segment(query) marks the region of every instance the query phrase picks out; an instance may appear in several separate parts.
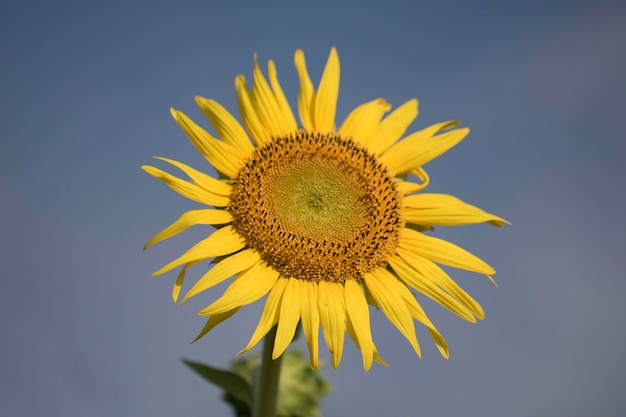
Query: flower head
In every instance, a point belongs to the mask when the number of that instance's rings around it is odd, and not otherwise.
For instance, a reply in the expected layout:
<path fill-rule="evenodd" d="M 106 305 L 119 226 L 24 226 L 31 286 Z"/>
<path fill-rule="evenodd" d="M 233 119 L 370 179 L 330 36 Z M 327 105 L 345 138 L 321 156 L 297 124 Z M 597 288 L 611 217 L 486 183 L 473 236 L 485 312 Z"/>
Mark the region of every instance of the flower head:
<path fill-rule="evenodd" d="M 339 87 L 339 58 L 333 47 L 316 91 L 309 77 L 302 50 L 295 53 L 295 65 L 301 83 L 298 99 L 299 126 L 280 86 L 273 60 L 268 62 L 269 84 L 254 57 L 252 88 L 248 87 L 243 76 L 236 77 L 235 84 L 243 126 L 215 100 L 196 97 L 196 102 L 212 124 L 219 138 L 214 137 L 179 111 L 172 110 L 173 117 L 207 161 L 221 174 L 219 180 L 174 160 L 158 158 L 182 170 L 190 178 L 186 181 L 149 165 L 143 169 L 189 199 L 210 207 L 189 211 L 150 240 L 146 247 L 175 235 L 194 225 L 214 225 L 217 230 L 153 274 L 158 275 L 182 266 L 172 293 L 177 302 L 187 268 L 212 259 L 214 264 L 189 290 L 180 303 L 234 276 L 223 295 L 198 313 L 210 317 L 198 338 L 245 306 L 267 295 L 260 321 L 243 353 L 254 346 L 277 324 L 273 356 L 280 356 L 292 340 L 298 323 L 302 324 L 313 368 L 317 367 L 320 324 L 333 367 L 339 366 L 346 332 L 362 352 L 364 369 L 369 369 L 373 360 L 384 363 L 376 351 L 370 328 L 369 305 L 378 307 L 421 355 L 413 321 L 424 324 L 442 355 L 448 358 L 448 346 L 417 301 L 410 289 L 424 294 L 471 323 L 485 316 L 479 304 L 455 283 L 438 264 L 490 275 L 496 273 L 491 266 L 458 246 L 423 233 L 436 225 L 459 225 L 486 222 L 500 226 L 506 221 L 449 195 L 421 193 L 430 180 L 422 166 L 459 143 L 470 132 L 453 121 L 439 123 L 405 136 L 405 131 L 417 115 L 417 100 L 410 100 L 386 116 L 392 107 L 381 98 L 357 106 L 336 130 L 335 113 Z"/>

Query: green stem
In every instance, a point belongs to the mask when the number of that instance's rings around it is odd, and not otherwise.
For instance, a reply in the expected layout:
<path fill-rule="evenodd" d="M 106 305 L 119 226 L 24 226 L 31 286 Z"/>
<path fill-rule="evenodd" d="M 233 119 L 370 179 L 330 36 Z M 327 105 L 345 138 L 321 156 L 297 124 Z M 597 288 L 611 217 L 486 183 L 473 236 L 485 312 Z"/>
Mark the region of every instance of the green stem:
<path fill-rule="evenodd" d="M 276 325 L 265 335 L 263 349 L 262 360 L 256 382 L 253 403 L 252 417 L 276 417 L 276 408 L 278 393 L 278 387 L 282 355 L 274 361 L 272 355 L 276 331 Z"/>

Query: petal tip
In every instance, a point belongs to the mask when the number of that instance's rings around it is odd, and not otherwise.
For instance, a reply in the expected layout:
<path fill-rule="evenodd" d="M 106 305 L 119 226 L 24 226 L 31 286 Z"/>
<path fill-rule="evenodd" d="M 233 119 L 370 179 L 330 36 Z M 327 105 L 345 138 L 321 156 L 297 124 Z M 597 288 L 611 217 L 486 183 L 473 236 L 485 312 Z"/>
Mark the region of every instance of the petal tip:
<path fill-rule="evenodd" d="M 197 94 L 194 98 L 195 103 L 200 107 L 203 107 L 204 104 L 210 100 L 206 98 L 198 95 Z"/>
<path fill-rule="evenodd" d="M 492 275 L 495 274 L 495 269 L 492 274 L 490 275 L 486 275 L 487 277 L 496 288 L 499 288 L 499 286 L 493 277 L 491 276 Z"/>

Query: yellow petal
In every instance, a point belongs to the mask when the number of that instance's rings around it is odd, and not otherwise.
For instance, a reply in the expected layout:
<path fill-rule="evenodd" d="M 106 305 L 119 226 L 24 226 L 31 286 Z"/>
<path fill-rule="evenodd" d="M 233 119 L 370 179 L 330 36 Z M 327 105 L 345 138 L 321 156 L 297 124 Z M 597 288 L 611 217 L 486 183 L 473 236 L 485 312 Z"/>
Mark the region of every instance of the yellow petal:
<path fill-rule="evenodd" d="M 253 85 L 251 93 L 251 99 L 259 119 L 269 133 L 274 137 L 290 133 L 284 129 L 283 120 L 280 108 L 258 64 L 256 53 L 254 57 L 253 74 Z"/>
<path fill-rule="evenodd" d="M 309 350 L 310 361 L 313 369 L 317 369 L 318 365 L 319 339 L 319 329 L 320 321 L 318 309 L 318 288 L 317 283 L 305 280 L 302 280 L 302 287 L 301 298 L 300 302 L 302 326 Z"/>
<path fill-rule="evenodd" d="M 260 146 L 270 141 L 271 139 L 271 134 L 263 124 L 258 116 L 251 97 L 251 92 L 247 89 L 245 78 L 243 75 L 238 75 L 235 80 L 235 86 L 238 99 L 239 108 L 243 123 L 256 145 Z"/>
<path fill-rule="evenodd" d="M 175 191 L 185 197 L 194 201 L 204 204 L 217 207 L 224 207 L 228 205 L 230 201 L 230 197 L 221 195 L 208 191 L 204 188 L 196 184 L 183 180 L 154 167 L 145 165 L 141 167 L 141 168 L 150 175 L 162 181 Z"/>
<path fill-rule="evenodd" d="M 189 211 L 180 216 L 176 221 L 164 229 L 148 241 L 144 246 L 144 250 L 157 243 L 174 236 L 184 231 L 190 227 L 196 225 L 213 225 L 229 223 L 233 220 L 231 215 L 229 212 L 222 210 L 201 209 Z"/>
<path fill-rule="evenodd" d="M 281 87 L 277 75 L 276 67 L 273 60 L 268 60 L 268 73 L 273 94 L 281 114 L 281 129 L 284 134 L 294 133 L 298 128 L 294 115 Z"/>
<path fill-rule="evenodd" d="M 331 363 L 334 370 L 338 367 L 342 357 L 344 340 L 345 324 L 345 310 L 343 298 L 343 287 L 341 284 L 331 283 L 323 280 L 318 283 L 318 309 L 320 317 L 325 341 L 331 354 Z"/>
<path fill-rule="evenodd" d="M 381 268 L 377 268 L 368 273 L 364 274 L 365 283 L 371 294 L 380 306 L 382 311 L 389 320 L 405 337 L 409 342 L 419 357 L 421 357 L 421 351 L 417 339 L 412 317 L 406 303 L 402 297 L 402 290 L 408 290 L 405 285 L 400 282 L 395 276 Z"/>
<path fill-rule="evenodd" d="M 434 137 L 439 133 L 449 130 L 459 125 L 461 121 L 455 120 L 446 121 L 434 124 L 424 129 L 422 129 L 411 134 L 401 140 L 388 149 L 385 153 L 389 157 L 404 153 L 409 149 L 413 147 L 416 142 Z"/>
<path fill-rule="evenodd" d="M 380 310 L 380 307 L 377 301 L 374 299 L 366 285 L 364 285 L 364 281 L 361 281 L 361 285 L 364 292 L 365 297 L 368 304 L 374 307 L 378 310 Z"/>
<path fill-rule="evenodd" d="M 170 159 L 162 157 L 156 157 L 154 158 L 168 163 L 176 167 L 185 173 L 195 183 L 209 192 L 224 196 L 229 196 L 232 191 L 232 187 L 226 183 L 194 169 L 180 162 Z"/>
<path fill-rule="evenodd" d="M 394 175 L 409 172 L 423 165 L 442 154 L 460 142 L 469 132 L 468 128 L 457 129 L 434 136 L 437 132 L 459 123 L 455 121 L 451 121 L 438 124 L 417 132 L 413 133 L 394 145 L 380 156 L 382 162 L 385 163 Z"/>
<path fill-rule="evenodd" d="M 212 315 L 224 312 L 237 307 L 249 304 L 256 301 L 269 292 L 279 277 L 279 272 L 268 266 L 263 260 L 248 269 L 240 273 L 233 281 L 226 290 L 222 296 L 209 306 L 199 311 L 199 315 Z"/>
<path fill-rule="evenodd" d="M 323 133 L 327 133 L 332 131 L 334 127 L 336 108 L 339 89 L 340 75 L 340 67 L 338 55 L 334 46 L 331 51 L 323 73 L 315 99 L 313 111 L 313 121 L 316 130 Z"/>
<path fill-rule="evenodd" d="M 212 234 L 207 238 L 199 242 L 178 258 L 158 270 L 153 273 L 154 276 L 159 275 L 169 271 L 174 268 L 189 262 L 201 260 L 229 254 L 237 251 L 241 249 L 245 246 L 245 240 L 236 232 L 232 226 L 225 226 Z"/>
<path fill-rule="evenodd" d="M 446 341 L 440 333 L 434 328 L 428 328 L 429 334 L 438 349 L 440 353 L 445 359 L 449 359 L 449 348 Z"/>
<path fill-rule="evenodd" d="M 419 194 L 411 196 L 405 197 L 404 201 L 406 208 L 404 211 L 404 217 L 408 222 L 420 224 L 440 225 L 444 226 L 465 225 L 486 222 L 498 226 L 502 226 L 507 221 L 493 214 L 486 212 L 475 206 L 468 204 L 457 198 L 449 195 L 441 194 Z"/>
<path fill-rule="evenodd" d="M 294 337 L 297 325 L 300 320 L 300 307 L 302 290 L 301 285 L 302 280 L 293 278 L 288 280 L 282 299 L 280 309 L 278 325 L 274 345 L 272 359 L 279 358 L 292 341 Z"/>
<path fill-rule="evenodd" d="M 253 266 L 261 260 L 260 255 L 256 250 L 250 249 L 246 249 L 227 257 L 216 264 L 211 268 L 194 284 L 181 301 L 181 305 L 190 298 L 220 283 L 238 273 Z"/>
<path fill-rule="evenodd" d="M 414 121 L 418 114 L 418 102 L 415 98 L 408 101 L 396 109 L 380 122 L 378 130 L 371 141 L 368 145 L 368 149 L 374 154 L 379 155 L 400 139 L 404 134 L 409 125 Z"/>
<path fill-rule="evenodd" d="M 427 139 L 416 141 L 412 145 L 406 152 L 403 158 L 401 157 L 396 166 L 392 170 L 397 173 L 402 172 L 408 172 L 421 166 L 436 158 L 455 146 L 469 134 L 470 130 L 469 128 L 458 129 Z"/>
<path fill-rule="evenodd" d="M 234 177 L 243 164 L 245 159 L 246 155 L 236 147 L 220 141 L 214 138 L 207 132 L 196 124 L 183 113 L 174 109 L 171 109 L 172 116 L 179 125 L 185 132 L 191 141 L 198 150 L 205 158 L 210 163 L 220 172 L 230 177 Z"/>
<path fill-rule="evenodd" d="M 432 281 L 410 266 L 402 259 L 398 256 L 394 256 L 389 259 L 389 264 L 400 279 L 406 284 L 432 299 L 460 317 L 471 322 L 476 322 L 474 315 L 460 302 L 437 286 Z"/>
<path fill-rule="evenodd" d="M 298 98 L 298 106 L 299 116 L 304 129 L 308 131 L 316 130 L 313 121 L 313 107 L 315 100 L 315 91 L 307 70 L 305 58 L 303 51 L 299 49 L 295 51 L 294 61 L 300 84 L 300 88 Z"/>
<path fill-rule="evenodd" d="M 361 349 L 362 353 L 364 370 L 369 370 L 372 364 L 373 356 L 373 343 L 370 324 L 369 309 L 362 288 L 355 280 L 350 279 L 345 281 L 344 292 L 344 296 L 347 315 L 354 329 L 358 345 Z"/>
<path fill-rule="evenodd" d="M 433 341 L 444 358 L 448 359 L 449 355 L 449 352 L 447 344 L 445 340 L 432 323 L 413 295 L 405 285 L 400 285 L 398 288 L 398 294 L 404 301 L 412 317 L 419 322 L 426 326 Z"/>
<path fill-rule="evenodd" d="M 475 316 L 480 319 L 484 319 L 484 312 L 481 306 L 451 278 L 449 277 L 447 273 L 433 262 L 412 252 L 398 248 L 397 252 L 409 265 L 423 276 L 428 279 L 454 297 L 468 309 Z"/>
<path fill-rule="evenodd" d="M 219 314 L 210 316 L 205 325 L 201 331 L 192 342 L 192 344 L 204 336 L 211 330 L 219 324 L 225 320 L 229 318 L 239 311 L 240 307 L 237 307 L 233 309 Z"/>
<path fill-rule="evenodd" d="M 406 207 L 417 208 L 440 207 L 461 207 L 467 204 L 462 201 L 462 200 L 452 195 L 431 193 L 423 193 L 404 197 L 404 202 Z"/>
<path fill-rule="evenodd" d="M 360 342 L 357 338 L 356 333 L 348 316 L 346 316 L 346 330 L 349 336 L 355 345 L 361 350 Z M 378 362 L 387 367 L 390 365 L 382 359 L 379 355 L 376 347 L 374 343 L 372 343 L 373 356 L 373 360 Z"/>
<path fill-rule="evenodd" d="M 178 275 L 172 290 L 172 297 L 174 302 L 177 302 L 184 280 L 187 269 L 200 263 L 202 261 L 193 261 L 195 262 L 190 262 L 184 265 Z"/>
<path fill-rule="evenodd" d="M 391 108 L 391 105 L 382 98 L 365 103 L 355 108 L 348 116 L 340 127 L 338 133 L 345 137 L 351 138 L 355 141 L 367 147 L 372 141 L 378 131 L 379 125 L 383 115 Z"/>
<path fill-rule="evenodd" d="M 283 293 L 289 279 L 281 276 L 275 283 L 268 296 L 258 324 L 249 342 L 245 348 L 237 353 L 240 354 L 244 353 L 254 347 L 269 331 L 278 321 L 280 305 L 283 297 Z"/>
<path fill-rule="evenodd" d="M 495 270 L 485 262 L 479 258 L 458 246 L 444 240 L 430 236 L 424 234 L 407 228 L 401 230 L 399 242 L 399 248 L 412 252 L 438 263 L 457 268 L 479 273 L 483 273 L 487 275 L 491 275 L 495 274 Z"/>
<path fill-rule="evenodd" d="M 221 104 L 214 100 L 197 96 L 195 99 L 197 104 L 212 124 L 220 138 L 225 142 L 239 149 L 243 154 L 248 155 L 252 152 L 254 148 L 251 143 L 245 131 L 239 123 Z"/>
<path fill-rule="evenodd" d="M 422 167 L 418 167 L 410 172 L 412 174 L 416 176 L 420 179 L 421 183 L 417 183 L 406 181 L 399 181 L 398 183 L 399 191 L 404 195 L 411 194 L 425 189 L 428 185 L 430 181 L 429 177 L 426 171 Z"/>

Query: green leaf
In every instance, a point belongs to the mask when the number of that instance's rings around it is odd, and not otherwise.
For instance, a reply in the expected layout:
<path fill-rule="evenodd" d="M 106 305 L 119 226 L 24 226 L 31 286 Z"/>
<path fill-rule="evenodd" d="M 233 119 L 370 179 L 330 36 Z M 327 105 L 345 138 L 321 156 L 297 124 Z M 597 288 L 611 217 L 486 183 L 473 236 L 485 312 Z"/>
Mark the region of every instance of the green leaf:
<path fill-rule="evenodd" d="M 252 403 L 252 391 L 249 383 L 243 378 L 237 374 L 231 371 L 214 368 L 204 364 L 183 359 L 183 362 L 199 375 L 206 380 L 221 388 L 232 396 L 250 406 Z"/>

